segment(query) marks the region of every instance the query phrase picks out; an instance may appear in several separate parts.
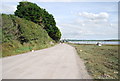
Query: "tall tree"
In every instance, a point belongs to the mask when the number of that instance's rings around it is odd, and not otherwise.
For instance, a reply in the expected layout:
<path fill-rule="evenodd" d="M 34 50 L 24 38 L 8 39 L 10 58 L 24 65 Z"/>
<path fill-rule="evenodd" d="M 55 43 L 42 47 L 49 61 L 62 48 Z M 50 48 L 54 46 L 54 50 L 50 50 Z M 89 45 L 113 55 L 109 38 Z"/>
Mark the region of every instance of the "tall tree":
<path fill-rule="evenodd" d="M 18 4 L 17 9 L 15 12 L 15 15 L 21 18 L 24 18 L 40 25 L 42 25 L 42 27 L 46 30 L 48 34 L 53 40 L 58 41 L 59 41 L 61 37 L 61 33 L 59 29 L 56 27 L 56 23 L 54 18 L 53 15 L 48 13 L 45 9 L 41 8 L 38 6 L 37 5 L 37 4 L 25 1 L 21 2 L 19 2 L 19 6 Z"/>

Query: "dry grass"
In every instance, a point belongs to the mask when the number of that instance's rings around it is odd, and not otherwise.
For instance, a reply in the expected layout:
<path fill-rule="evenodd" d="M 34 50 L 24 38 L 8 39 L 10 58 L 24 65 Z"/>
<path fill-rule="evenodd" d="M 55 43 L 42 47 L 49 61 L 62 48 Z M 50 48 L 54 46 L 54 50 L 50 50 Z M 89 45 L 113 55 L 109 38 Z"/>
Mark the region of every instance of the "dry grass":
<path fill-rule="evenodd" d="M 95 45 L 84 45 L 72 44 L 76 49 L 79 55 L 82 59 L 84 59 L 86 67 L 90 75 L 93 76 L 94 79 L 118 79 L 118 46 L 116 45 L 104 45 L 100 47 Z"/>

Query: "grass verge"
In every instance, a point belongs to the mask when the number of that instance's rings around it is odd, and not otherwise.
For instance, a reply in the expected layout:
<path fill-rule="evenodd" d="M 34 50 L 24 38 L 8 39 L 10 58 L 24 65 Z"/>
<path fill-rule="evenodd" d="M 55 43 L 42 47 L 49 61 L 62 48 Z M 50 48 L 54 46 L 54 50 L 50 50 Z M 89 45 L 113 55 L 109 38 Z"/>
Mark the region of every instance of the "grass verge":
<path fill-rule="evenodd" d="M 55 45 L 57 43 L 51 44 L 47 43 L 45 44 L 41 43 L 43 44 L 33 42 L 31 43 L 26 43 L 22 44 L 18 42 L 20 41 L 14 41 L 14 43 L 10 44 L 12 43 L 8 43 L 2 44 L 2 57 L 12 56 L 15 55 L 23 53 L 29 52 L 33 50 L 38 50 L 50 47 Z"/>
<path fill-rule="evenodd" d="M 88 73 L 95 79 L 118 79 L 118 46 L 116 45 L 104 45 L 100 47 L 101 46 L 93 45 L 84 45 L 74 44 L 70 44 L 75 47 L 78 53 L 78 54 L 80 57 L 81 58 L 85 61 L 85 63 Z"/>

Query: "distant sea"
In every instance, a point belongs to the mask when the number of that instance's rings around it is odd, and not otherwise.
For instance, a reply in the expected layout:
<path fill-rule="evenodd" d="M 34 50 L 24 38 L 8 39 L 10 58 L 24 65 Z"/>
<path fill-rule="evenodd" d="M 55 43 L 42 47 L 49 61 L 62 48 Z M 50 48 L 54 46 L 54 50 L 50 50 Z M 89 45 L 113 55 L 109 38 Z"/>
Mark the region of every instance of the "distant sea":
<path fill-rule="evenodd" d="M 120 45 L 120 41 L 68 41 L 69 43 L 82 44 L 97 44 L 98 42 L 102 44 L 111 44 L 116 45 Z"/>

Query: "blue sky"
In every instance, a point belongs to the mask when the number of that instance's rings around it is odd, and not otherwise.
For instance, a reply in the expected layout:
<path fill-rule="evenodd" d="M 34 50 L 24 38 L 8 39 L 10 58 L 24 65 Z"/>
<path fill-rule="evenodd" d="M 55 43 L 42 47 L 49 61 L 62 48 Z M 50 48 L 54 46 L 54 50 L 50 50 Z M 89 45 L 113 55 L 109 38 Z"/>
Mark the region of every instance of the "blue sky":
<path fill-rule="evenodd" d="M 46 9 L 49 13 L 53 14 L 54 17 L 57 23 L 58 28 L 61 30 L 62 34 L 62 39 L 117 39 L 118 37 L 118 3 L 116 2 L 70 2 L 42 2 L 36 1 L 35 3 L 41 7 Z M 5 1 L 7 2 L 3 2 L 2 11 L 3 13 L 12 14 L 16 9 L 16 5 L 18 5 L 18 2 L 14 1 L 13 2 Z"/>

